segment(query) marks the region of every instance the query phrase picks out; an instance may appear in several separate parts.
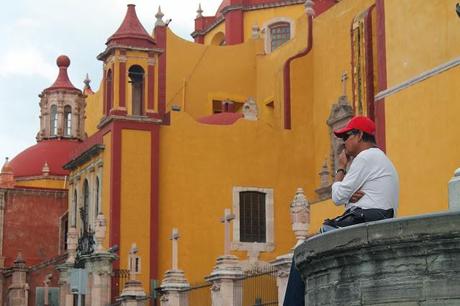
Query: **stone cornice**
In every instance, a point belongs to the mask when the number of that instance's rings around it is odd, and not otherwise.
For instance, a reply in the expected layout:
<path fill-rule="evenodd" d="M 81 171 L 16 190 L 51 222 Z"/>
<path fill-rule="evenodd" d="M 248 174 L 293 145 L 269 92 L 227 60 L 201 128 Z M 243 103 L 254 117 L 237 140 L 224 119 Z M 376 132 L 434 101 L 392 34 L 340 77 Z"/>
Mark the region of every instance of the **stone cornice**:
<path fill-rule="evenodd" d="M 72 160 L 63 166 L 64 169 L 69 170 L 73 170 L 77 168 L 79 166 L 87 162 L 93 158 L 94 157 L 98 155 L 104 150 L 105 146 L 101 144 L 96 144 L 92 146 L 92 147 L 85 151 L 77 157 Z"/>

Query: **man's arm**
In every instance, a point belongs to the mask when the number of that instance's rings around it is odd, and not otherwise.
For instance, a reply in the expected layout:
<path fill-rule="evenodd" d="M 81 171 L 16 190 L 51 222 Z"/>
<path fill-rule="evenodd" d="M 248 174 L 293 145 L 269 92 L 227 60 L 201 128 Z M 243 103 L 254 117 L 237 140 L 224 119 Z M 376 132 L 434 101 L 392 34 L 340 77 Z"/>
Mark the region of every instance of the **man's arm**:
<path fill-rule="evenodd" d="M 365 164 L 359 159 L 354 161 L 350 168 L 348 173 L 346 174 L 345 170 L 349 161 L 349 160 L 344 151 L 339 155 L 338 165 L 340 169 L 344 169 L 344 171 L 338 170 L 335 177 L 335 181 L 332 187 L 332 199 L 335 204 L 338 205 L 348 204 L 349 202 L 354 203 L 358 201 L 364 196 L 364 193 L 359 190 L 363 184 L 367 177 L 367 173 L 365 168 Z"/>

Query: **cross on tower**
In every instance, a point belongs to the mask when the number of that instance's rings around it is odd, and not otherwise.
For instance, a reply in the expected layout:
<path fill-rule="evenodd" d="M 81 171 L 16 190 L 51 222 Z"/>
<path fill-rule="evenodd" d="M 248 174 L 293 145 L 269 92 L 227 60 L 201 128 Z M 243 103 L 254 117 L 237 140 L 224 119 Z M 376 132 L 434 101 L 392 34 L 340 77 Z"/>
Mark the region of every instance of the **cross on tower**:
<path fill-rule="evenodd" d="M 346 82 L 348 78 L 347 72 L 345 71 L 344 70 L 341 77 L 342 89 L 342 96 L 346 96 Z"/>
<path fill-rule="evenodd" d="M 236 215 L 232 214 L 228 208 L 224 210 L 224 217 L 221 218 L 221 222 L 224 223 L 225 227 L 224 254 L 225 255 L 230 255 L 230 221 L 234 219 Z"/>
<path fill-rule="evenodd" d="M 177 228 L 173 228 L 172 230 L 172 234 L 171 235 L 170 240 L 172 240 L 172 270 L 178 270 L 178 240 L 180 237 L 179 232 Z"/>

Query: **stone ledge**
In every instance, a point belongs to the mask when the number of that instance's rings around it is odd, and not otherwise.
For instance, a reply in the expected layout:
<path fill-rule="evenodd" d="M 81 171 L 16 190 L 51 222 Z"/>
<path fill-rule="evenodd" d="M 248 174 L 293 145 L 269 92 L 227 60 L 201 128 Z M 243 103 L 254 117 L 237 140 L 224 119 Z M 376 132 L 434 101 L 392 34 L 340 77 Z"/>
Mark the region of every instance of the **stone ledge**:
<path fill-rule="evenodd" d="M 447 305 L 460 298 L 460 211 L 386 220 L 357 225 L 313 237 L 309 239 L 295 250 L 295 262 L 306 282 L 305 295 L 307 305 L 375 305 L 387 303 L 394 304 L 407 303 L 408 305 L 437 304 Z"/>

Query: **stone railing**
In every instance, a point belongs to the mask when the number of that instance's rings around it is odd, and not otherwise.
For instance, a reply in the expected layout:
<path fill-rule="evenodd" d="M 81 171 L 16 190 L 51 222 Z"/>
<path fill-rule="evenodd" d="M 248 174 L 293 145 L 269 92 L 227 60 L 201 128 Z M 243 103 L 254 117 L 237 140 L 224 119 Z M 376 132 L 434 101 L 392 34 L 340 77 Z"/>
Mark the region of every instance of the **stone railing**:
<path fill-rule="evenodd" d="M 306 305 L 398 305 L 402 304 L 407 305 L 460 305 L 460 212 L 450 212 L 381 221 L 353 226 L 313 237 L 297 248 L 295 252 L 295 262 L 306 282 L 305 295 Z"/>

